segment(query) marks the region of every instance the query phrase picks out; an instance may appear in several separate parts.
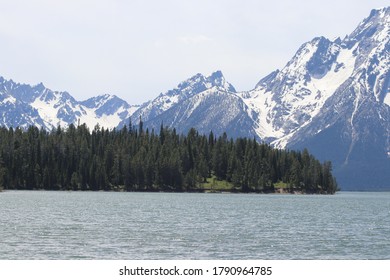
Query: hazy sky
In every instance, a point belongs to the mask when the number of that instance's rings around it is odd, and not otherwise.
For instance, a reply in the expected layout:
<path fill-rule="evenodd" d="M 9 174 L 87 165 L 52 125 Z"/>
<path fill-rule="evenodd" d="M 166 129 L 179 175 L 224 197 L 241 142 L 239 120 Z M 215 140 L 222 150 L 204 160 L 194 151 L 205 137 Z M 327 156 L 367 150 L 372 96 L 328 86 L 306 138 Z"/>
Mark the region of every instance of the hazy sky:
<path fill-rule="evenodd" d="M 79 100 L 106 93 L 114 94 L 133 104 L 139 104 L 155 97 L 160 93 L 173 88 L 182 81 L 198 73 L 207 75 L 216 70 L 222 70 L 227 80 L 239 90 L 251 90 L 259 80 L 272 71 L 283 67 L 303 43 L 317 36 L 324 36 L 331 39 L 351 33 L 363 19 L 369 15 L 371 9 L 388 6 L 388 0 L 279 0 L 95 0 L 0 0 L 0 76 L 19 82 L 33 84 L 42 82 L 52 90 L 67 91 Z"/>

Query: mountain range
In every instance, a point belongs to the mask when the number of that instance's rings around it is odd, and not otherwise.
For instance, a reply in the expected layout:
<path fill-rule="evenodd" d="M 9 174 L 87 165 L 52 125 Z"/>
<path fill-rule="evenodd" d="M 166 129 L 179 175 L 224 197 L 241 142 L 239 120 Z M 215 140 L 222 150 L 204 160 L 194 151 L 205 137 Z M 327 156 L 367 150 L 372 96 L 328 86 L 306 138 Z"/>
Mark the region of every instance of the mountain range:
<path fill-rule="evenodd" d="M 130 117 L 139 106 L 130 106 L 127 102 L 114 95 L 107 94 L 91 98 L 80 102 L 76 100 L 67 92 L 63 92 L 53 91 L 45 87 L 42 83 L 34 86 L 17 83 L 11 80 L 7 80 L 0 76 L 0 110 L 2 117 L 0 120 L 0 125 L 7 127 L 19 127 L 26 128 L 31 125 L 51 131 L 50 130 L 59 126 L 65 127 L 70 124 L 84 123 L 92 129 L 98 124 L 102 127 L 109 128 L 113 128 L 118 125 L 120 121 Z"/>
<path fill-rule="evenodd" d="M 220 135 L 225 132 L 231 137 L 252 137 L 280 148 L 295 149 L 307 149 L 321 160 L 331 160 L 336 177 L 342 190 L 390 190 L 390 74 L 389 70 L 390 54 L 390 7 L 372 11 L 349 36 L 335 40 L 319 37 L 303 44 L 283 69 L 274 71 L 259 81 L 252 91 L 237 92 L 233 85 L 226 81 L 221 71 L 217 71 L 208 76 L 197 74 L 180 84 L 175 88 L 139 106 L 131 105 L 116 96 L 104 95 L 78 102 L 69 93 L 52 91 L 41 84 L 34 86 L 16 83 L 0 77 L 0 125 L 8 127 L 26 127 L 33 125 L 49 130 L 58 126 L 81 123 L 85 123 L 92 129 L 97 123 L 104 128 L 122 127 L 130 122 L 137 124 L 141 118 L 145 127 L 159 129 L 161 125 L 172 127 L 184 134 L 193 126 L 201 133 Z"/>

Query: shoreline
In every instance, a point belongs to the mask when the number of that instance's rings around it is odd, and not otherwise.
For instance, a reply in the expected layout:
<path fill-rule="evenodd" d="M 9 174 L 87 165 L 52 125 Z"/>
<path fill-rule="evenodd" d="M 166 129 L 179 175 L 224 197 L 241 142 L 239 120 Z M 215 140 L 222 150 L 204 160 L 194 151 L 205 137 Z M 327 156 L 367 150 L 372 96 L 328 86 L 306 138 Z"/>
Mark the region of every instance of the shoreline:
<path fill-rule="evenodd" d="M 59 189 L 59 190 L 35 189 L 4 189 L 0 191 L 0 192 L 6 192 L 11 191 L 19 192 L 17 191 L 36 192 L 80 192 L 84 193 L 88 192 L 95 193 L 175 193 L 179 194 L 182 193 L 217 194 L 245 194 L 268 195 L 333 195 L 341 191 L 339 191 L 333 194 L 323 193 L 308 193 L 301 191 L 297 191 L 289 192 L 282 189 L 277 189 L 273 192 L 246 192 L 223 190 L 212 190 L 208 189 L 193 191 L 146 191 L 138 190 L 134 191 L 116 190 L 63 190 Z"/>

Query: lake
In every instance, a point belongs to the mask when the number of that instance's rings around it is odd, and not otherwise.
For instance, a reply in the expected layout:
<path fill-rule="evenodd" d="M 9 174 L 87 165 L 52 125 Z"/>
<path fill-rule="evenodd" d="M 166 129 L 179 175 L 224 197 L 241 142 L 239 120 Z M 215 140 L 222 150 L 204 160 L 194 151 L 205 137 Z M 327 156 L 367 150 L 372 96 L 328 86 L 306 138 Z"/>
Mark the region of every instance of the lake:
<path fill-rule="evenodd" d="M 375 193 L 341 192 L 333 196 L 311 195 L 292 195 L 160 193 L 77 192 L 21 191 L 5 191 L 0 194 L 0 259 L 177 259 L 282 259 L 390 259 L 390 193 Z"/>

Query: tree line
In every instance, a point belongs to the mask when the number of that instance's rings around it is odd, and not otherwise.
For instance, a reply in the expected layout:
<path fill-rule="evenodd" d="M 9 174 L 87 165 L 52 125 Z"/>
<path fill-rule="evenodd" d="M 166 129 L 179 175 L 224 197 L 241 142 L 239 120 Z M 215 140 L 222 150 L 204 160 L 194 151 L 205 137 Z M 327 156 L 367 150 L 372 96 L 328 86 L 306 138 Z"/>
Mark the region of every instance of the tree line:
<path fill-rule="evenodd" d="M 86 190 L 163 191 L 204 191 L 204 185 L 209 179 L 228 182 L 234 192 L 274 192 L 276 187 L 283 186 L 289 191 L 300 191 L 306 193 L 320 193 L 333 194 L 337 189 L 337 183 L 332 174 L 332 167 L 330 162 L 321 163 L 306 151 L 293 151 L 276 149 L 265 143 L 259 143 L 254 139 L 243 138 L 229 139 L 226 133 L 217 138 L 211 131 L 209 135 L 200 135 L 195 129 L 191 129 L 186 135 L 177 133 L 175 129 L 168 129 L 162 125 L 159 131 L 144 129 L 142 122 L 137 128 L 130 124 L 119 130 L 101 128 L 97 125 L 91 132 L 86 125 L 70 125 L 66 128 L 59 127 L 49 132 L 32 126 L 26 130 L 19 128 L 0 128 L 0 185 L 5 189 Z"/>

